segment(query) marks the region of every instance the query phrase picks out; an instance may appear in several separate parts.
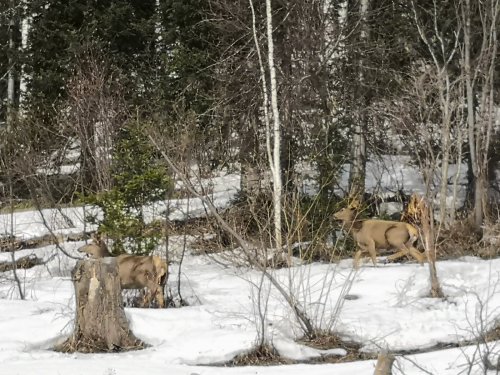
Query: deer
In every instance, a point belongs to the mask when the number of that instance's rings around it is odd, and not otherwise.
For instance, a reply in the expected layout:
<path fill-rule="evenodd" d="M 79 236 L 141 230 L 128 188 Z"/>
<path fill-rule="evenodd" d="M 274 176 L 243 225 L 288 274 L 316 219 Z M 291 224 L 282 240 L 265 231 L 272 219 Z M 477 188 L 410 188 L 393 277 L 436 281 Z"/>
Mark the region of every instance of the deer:
<path fill-rule="evenodd" d="M 147 292 L 144 299 L 144 304 L 149 305 L 152 297 L 160 308 L 165 306 L 163 291 L 164 286 L 168 277 L 168 265 L 164 260 L 157 256 L 146 256 L 124 254 L 116 256 L 121 289 L 140 289 L 147 288 Z M 77 251 L 88 254 L 91 258 L 100 258 L 113 256 L 109 251 L 105 242 L 99 234 L 92 237 L 92 243 L 81 246 Z"/>
<path fill-rule="evenodd" d="M 360 259 L 362 255 L 368 253 L 371 258 L 373 265 L 377 266 L 377 250 L 384 249 L 390 250 L 395 249 L 399 251 L 389 256 L 386 260 L 394 260 L 409 254 L 422 264 L 425 258 L 423 254 L 413 246 L 419 237 L 417 228 L 410 224 L 404 222 L 380 220 L 374 219 L 360 220 L 356 220 L 356 211 L 352 208 L 347 207 L 342 209 L 334 214 L 335 219 L 342 221 L 344 227 L 353 236 L 358 248 L 354 257 L 354 268 L 358 269 Z"/>
<path fill-rule="evenodd" d="M 82 246 L 77 249 L 79 252 L 86 253 L 93 258 L 97 258 L 110 257 L 113 255 L 109 251 L 105 242 L 101 237 L 101 235 L 97 234 L 92 234 L 91 238 L 92 242 L 88 244 Z"/>

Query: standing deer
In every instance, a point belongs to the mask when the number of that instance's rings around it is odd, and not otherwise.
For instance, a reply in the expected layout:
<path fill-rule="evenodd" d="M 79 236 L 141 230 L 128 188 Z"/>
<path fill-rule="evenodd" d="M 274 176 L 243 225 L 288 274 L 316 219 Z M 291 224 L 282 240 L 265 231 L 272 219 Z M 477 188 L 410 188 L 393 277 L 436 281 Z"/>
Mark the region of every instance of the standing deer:
<path fill-rule="evenodd" d="M 350 208 L 344 208 L 334 214 L 335 218 L 343 222 L 343 226 L 353 237 L 359 249 L 357 251 L 354 258 L 354 267 L 358 268 L 360 259 L 363 253 L 368 253 L 375 267 L 377 262 L 376 255 L 376 251 L 380 249 L 396 249 L 398 252 L 388 257 L 387 260 L 393 260 L 411 254 L 421 265 L 425 258 L 414 246 L 419 236 L 418 231 L 413 225 L 402 222 L 371 219 L 365 220 L 355 220 L 356 212 Z"/>
<path fill-rule="evenodd" d="M 123 289 L 141 289 L 146 288 L 147 292 L 143 304 L 148 305 L 152 298 L 156 301 L 159 307 L 164 307 L 165 303 L 163 293 L 163 288 L 168 277 L 168 264 L 158 256 L 144 256 L 123 254 L 116 257 L 121 287 Z M 99 235 L 95 235 L 91 244 L 88 244 L 78 248 L 78 251 L 85 253 L 94 258 L 99 258 L 112 256 L 105 243 Z"/>

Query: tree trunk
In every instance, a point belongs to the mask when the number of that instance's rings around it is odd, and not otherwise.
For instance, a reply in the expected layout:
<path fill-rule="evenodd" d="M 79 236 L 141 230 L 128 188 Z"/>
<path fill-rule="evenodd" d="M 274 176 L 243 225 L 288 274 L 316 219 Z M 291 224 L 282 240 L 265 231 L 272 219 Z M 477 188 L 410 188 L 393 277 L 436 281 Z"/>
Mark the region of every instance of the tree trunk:
<path fill-rule="evenodd" d="M 15 105 L 16 101 L 15 98 L 16 66 L 16 47 L 15 34 L 18 27 L 17 15 L 15 11 L 14 1 L 10 1 L 12 14 L 9 22 L 8 37 L 9 35 L 8 50 L 8 68 L 7 91 L 7 119 L 6 123 L 8 128 L 12 128 L 13 123 L 15 119 Z"/>
<path fill-rule="evenodd" d="M 354 131 L 352 147 L 352 159 L 349 177 L 349 197 L 351 201 L 355 200 L 359 203 L 362 202 L 365 189 L 366 167 L 366 133 L 368 118 L 366 111 L 368 104 L 367 96 L 365 92 L 366 89 L 365 62 L 362 56 L 359 61 L 359 89 L 361 106 L 357 110 L 358 114 Z M 368 36 L 367 14 L 369 6 L 369 0 L 361 0 L 360 5 L 360 14 L 361 30 L 360 37 L 362 46 L 367 46 Z"/>
<path fill-rule="evenodd" d="M 480 3 L 478 8 L 471 9 L 473 4 L 470 0 L 461 1 L 461 19 L 463 27 L 463 61 L 462 69 L 466 84 L 468 142 L 469 146 L 469 166 L 472 173 L 473 205 L 472 220 L 476 227 L 480 227 L 487 216 L 488 166 L 491 136 L 493 127 L 495 106 L 494 96 L 496 88 L 494 84 L 496 75 L 497 35 L 497 27 L 500 3 L 498 0 Z M 475 50 L 472 45 L 471 39 L 473 35 L 471 30 L 479 30 L 476 36 L 482 36 L 480 50 Z M 477 10 L 485 16 L 480 18 L 480 24 L 471 25 Z M 475 56 L 470 56 L 472 51 Z"/>
<path fill-rule="evenodd" d="M 441 141 L 442 147 L 441 175 L 440 194 L 440 221 L 441 225 L 446 225 L 450 224 L 448 219 L 447 208 L 448 182 L 449 169 L 450 149 L 451 112 L 450 107 L 451 102 L 450 95 L 450 79 L 449 74 L 444 68 L 440 74 L 440 75 L 445 77 L 440 77 L 439 86 L 441 107 L 442 111 Z"/>
<path fill-rule="evenodd" d="M 349 196 L 351 200 L 355 200 L 362 202 L 365 189 L 366 163 L 366 148 L 364 124 L 356 124 L 354 134 L 352 148 L 352 159 L 349 177 Z M 366 116 L 362 115 L 359 122 L 364 122 Z"/>
<path fill-rule="evenodd" d="M 389 353 L 384 352 L 380 352 L 378 356 L 376 366 L 374 373 L 374 375 L 392 375 L 392 366 L 395 359 L 393 355 Z"/>
<path fill-rule="evenodd" d="M 268 62 L 270 79 L 271 93 L 271 106 L 273 117 L 273 164 L 271 169 L 273 176 L 273 196 L 274 218 L 274 230 L 276 251 L 282 250 L 282 239 L 281 216 L 282 203 L 281 200 L 282 195 L 281 164 L 281 129 L 279 112 L 278 107 L 277 92 L 276 71 L 274 61 L 274 47 L 273 34 L 272 9 L 271 0 L 266 0 L 266 14 L 267 32 L 268 54 Z"/>
<path fill-rule="evenodd" d="M 19 78 L 19 100 L 18 109 L 21 115 L 23 114 L 23 105 L 26 99 L 27 91 L 27 82 L 28 78 L 27 76 L 25 63 L 24 60 L 20 67 Z M 23 12 L 23 17 L 21 23 L 21 50 L 26 53 L 28 46 L 28 39 L 30 31 L 32 17 L 26 13 L 26 2 L 23 2 L 24 11 Z"/>
<path fill-rule="evenodd" d="M 433 212 L 423 197 L 420 202 L 421 208 L 421 220 L 423 235 L 424 245 L 426 252 L 429 265 L 431 288 L 431 296 L 434 298 L 442 298 L 444 295 L 441 289 L 437 274 L 436 263 L 436 250 L 434 238 L 434 223 Z"/>
<path fill-rule="evenodd" d="M 79 260 L 72 272 L 72 278 L 74 283 L 76 300 L 76 315 L 73 334 L 63 343 L 57 346 L 55 350 L 63 352 L 113 352 L 131 350 L 144 348 L 145 344 L 140 340 L 136 338 L 129 328 L 127 319 L 124 311 L 117 265 L 115 258 L 108 257 L 99 259 Z"/>
<path fill-rule="evenodd" d="M 465 18 L 464 37 L 464 66 L 466 86 L 467 112 L 467 126 L 468 134 L 469 156 L 469 164 L 471 179 L 472 180 L 470 186 L 474 194 L 473 199 L 473 221 L 478 228 L 482 222 L 482 205 L 478 205 L 478 196 L 480 199 L 480 189 L 478 189 L 477 181 L 477 177 L 479 169 L 478 155 L 476 151 L 476 131 L 475 116 L 474 91 L 471 71 L 470 50 L 470 0 L 465 1 L 466 7 L 463 11 L 463 17 Z"/>
<path fill-rule="evenodd" d="M 477 228 L 480 228 L 483 223 L 483 220 L 485 216 L 484 207 L 486 205 L 487 185 L 487 181 L 486 177 L 484 173 L 480 173 L 479 175 L 475 176 L 474 181 L 474 223 Z M 479 172 L 483 172 L 482 170 Z"/>
<path fill-rule="evenodd" d="M 240 119 L 239 129 L 241 129 L 240 138 L 241 138 L 240 151 L 241 175 L 241 180 L 240 187 L 242 192 L 248 197 L 256 197 L 260 192 L 262 185 L 261 176 L 258 163 L 259 159 L 258 154 L 257 133 L 257 120 L 258 114 L 252 114 L 251 115 Z"/>

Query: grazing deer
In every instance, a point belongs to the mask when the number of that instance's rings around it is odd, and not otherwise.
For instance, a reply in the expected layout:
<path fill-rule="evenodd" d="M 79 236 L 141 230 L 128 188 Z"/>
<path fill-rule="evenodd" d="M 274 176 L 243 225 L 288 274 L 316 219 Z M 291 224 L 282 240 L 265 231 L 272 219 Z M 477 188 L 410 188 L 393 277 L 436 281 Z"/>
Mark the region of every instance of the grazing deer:
<path fill-rule="evenodd" d="M 393 260 L 409 254 L 415 258 L 421 265 L 424 260 L 424 256 L 413 246 L 419 237 L 418 230 L 412 225 L 404 222 L 377 220 L 376 219 L 360 220 L 355 219 L 356 213 L 354 209 L 350 208 L 344 208 L 334 214 L 335 218 L 343 222 L 343 226 L 353 237 L 359 249 L 357 251 L 354 258 L 354 267 L 358 269 L 360 257 L 367 252 L 370 256 L 374 265 L 376 266 L 376 251 L 380 249 L 396 249 L 398 252 L 388 257 L 387 260 Z"/>
<path fill-rule="evenodd" d="M 123 254 L 116 257 L 121 287 L 123 289 L 141 289 L 145 288 L 149 291 L 147 292 L 143 303 L 148 306 L 152 298 L 156 301 L 159 307 L 164 307 L 165 304 L 163 292 L 163 288 L 166 282 L 168 275 L 168 264 L 158 256 L 144 256 Z M 93 242 L 78 248 L 78 251 L 85 253 L 94 258 L 99 258 L 112 256 L 105 243 L 99 235 L 92 236 Z"/>

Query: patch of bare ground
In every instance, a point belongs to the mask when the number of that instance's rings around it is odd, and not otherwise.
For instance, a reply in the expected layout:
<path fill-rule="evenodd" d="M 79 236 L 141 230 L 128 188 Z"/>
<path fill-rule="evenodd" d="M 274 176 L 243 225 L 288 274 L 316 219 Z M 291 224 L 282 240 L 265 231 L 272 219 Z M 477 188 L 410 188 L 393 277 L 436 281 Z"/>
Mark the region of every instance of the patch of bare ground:
<path fill-rule="evenodd" d="M 300 343 L 315 349 L 327 351 L 322 355 L 303 362 L 307 363 L 336 363 L 349 362 L 363 360 L 376 359 L 376 353 L 369 353 L 360 351 L 361 345 L 356 343 L 343 340 L 337 335 L 325 332 L 326 333 L 319 333 L 315 338 L 311 339 L 306 338 L 298 341 Z M 339 349 L 345 351 L 341 356 L 338 352 L 334 353 L 328 353 L 332 349 Z"/>
<path fill-rule="evenodd" d="M 249 351 L 239 355 L 227 362 L 216 364 L 214 366 L 230 367 L 245 366 L 271 366 L 297 364 L 341 363 L 368 360 L 376 360 L 379 352 L 368 352 L 360 350 L 362 345 L 355 342 L 347 341 L 334 334 L 328 333 L 320 333 L 313 339 L 304 338 L 298 340 L 299 343 L 315 349 L 325 351 L 325 353 L 319 356 L 305 360 L 295 360 L 283 357 L 279 353 L 274 347 L 269 345 L 259 346 Z M 430 347 L 420 349 L 395 351 L 391 352 L 392 355 L 399 356 L 411 355 L 447 349 L 480 344 L 487 342 L 500 340 L 500 324 L 486 333 L 480 340 L 476 339 L 452 343 L 439 343 Z"/>
<path fill-rule="evenodd" d="M 439 342 L 435 345 L 424 348 L 408 350 L 402 350 L 390 352 L 394 355 L 411 355 L 431 352 L 435 351 L 468 346 L 479 345 L 486 343 L 500 340 L 500 324 L 497 324 L 495 327 L 485 333 L 480 337 L 468 340 L 462 340 L 458 342 Z"/>
<path fill-rule="evenodd" d="M 77 234 L 69 234 L 65 235 L 61 234 L 56 235 L 52 234 L 48 234 L 38 237 L 23 239 L 15 238 L 14 236 L 10 236 L 0 237 L 0 252 L 7 252 L 21 250 L 33 249 L 55 244 L 63 242 L 68 242 L 81 241 L 90 238 L 89 233 L 79 233 Z"/>
<path fill-rule="evenodd" d="M 464 256 L 476 256 L 485 259 L 495 258 L 500 256 L 500 248 L 497 243 L 500 243 L 500 227 L 497 225 L 485 225 L 482 231 L 470 224 L 466 219 L 462 221 L 458 221 L 449 228 L 441 230 L 437 243 L 438 259 L 452 259 Z"/>
<path fill-rule="evenodd" d="M 216 365 L 225 367 L 248 366 L 265 366 L 286 365 L 302 363 L 312 364 L 327 363 L 337 363 L 361 360 L 376 359 L 376 353 L 367 353 L 358 351 L 361 346 L 355 343 L 345 342 L 335 335 L 329 334 L 321 334 L 313 339 L 302 339 L 297 342 L 319 350 L 325 350 L 325 353 L 317 357 L 304 360 L 295 360 L 283 357 L 279 353 L 273 346 L 269 345 L 259 346 L 249 351 L 239 355 L 227 362 Z M 330 349 L 340 349 L 337 351 L 327 351 Z"/>
<path fill-rule="evenodd" d="M 498 323 L 495 327 L 486 333 L 484 338 L 486 342 L 495 341 L 496 341 L 500 340 L 500 323 Z"/>
<path fill-rule="evenodd" d="M 196 237 L 196 239 L 192 242 L 191 246 L 194 254 L 202 255 L 211 254 L 216 254 L 229 249 L 225 244 L 223 240 L 220 235 L 214 234 L 207 234 L 205 235 L 201 235 Z"/>
<path fill-rule="evenodd" d="M 282 357 L 274 347 L 270 345 L 260 345 L 248 352 L 240 354 L 235 357 L 229 361 L 220 365 L 226 367 L 249 366 L 268 366 L 279 365 L 294 364 L 298 362 L 296 361 Z"/>
<path fill-rule="evenodd" d="M 14 262 L 0 262 L 0 272 L 10 271 L 14 269 L 28 269 L 38 265 L 44 264 L 44 261 L 33 254 L 31 254 L 18 259 Z"/>

